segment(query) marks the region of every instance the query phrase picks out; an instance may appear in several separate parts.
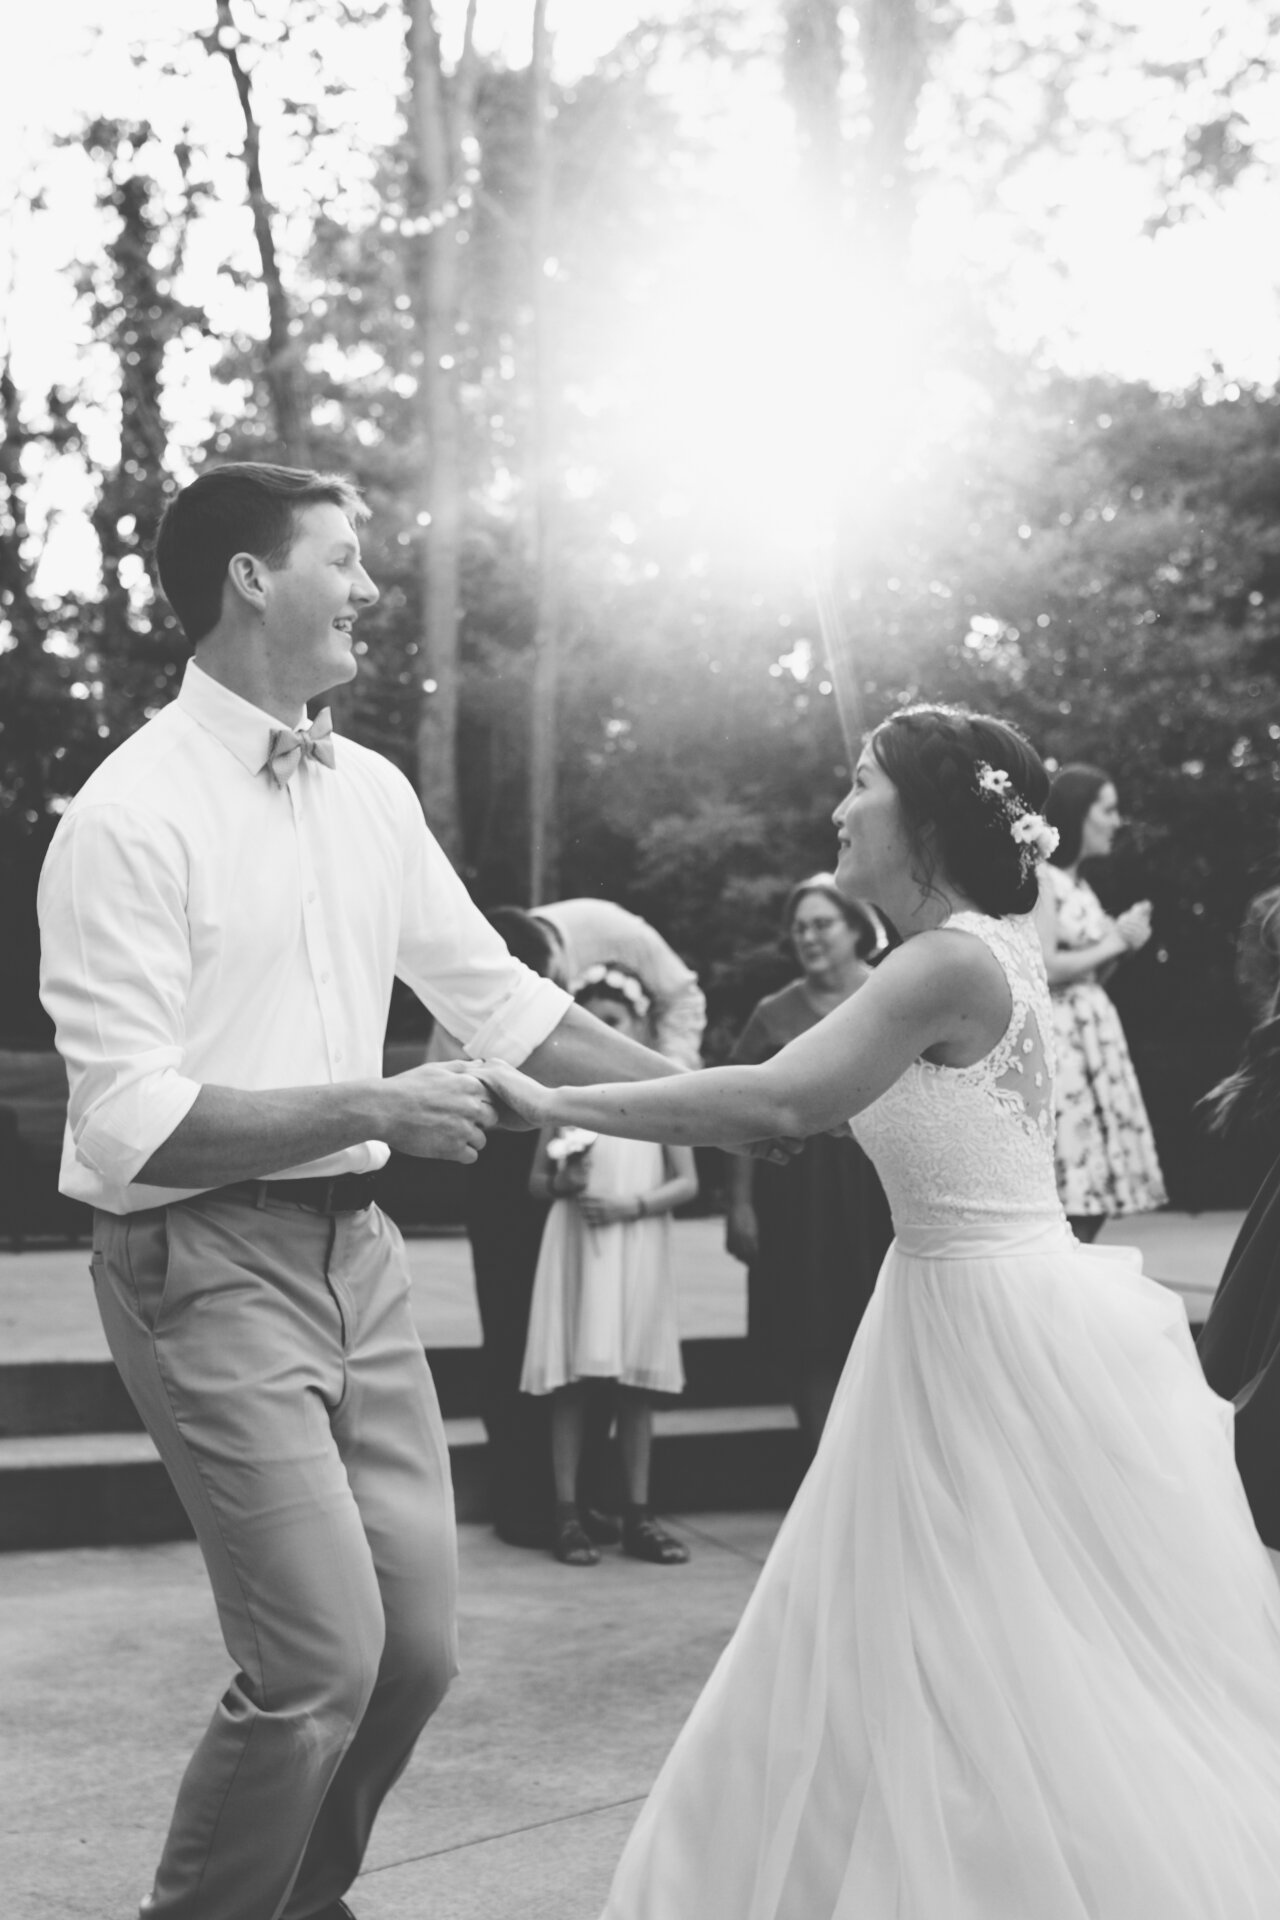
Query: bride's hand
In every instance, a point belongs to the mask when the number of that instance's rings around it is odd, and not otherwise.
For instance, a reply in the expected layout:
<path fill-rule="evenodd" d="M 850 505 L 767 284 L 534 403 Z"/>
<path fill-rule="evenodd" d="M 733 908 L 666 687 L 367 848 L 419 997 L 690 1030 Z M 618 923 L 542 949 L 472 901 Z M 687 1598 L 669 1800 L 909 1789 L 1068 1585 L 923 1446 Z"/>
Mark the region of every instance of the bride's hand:
<path fill-rule="evenodd" d="M 498 1111 L 498 1127 L 505 1130 L 525 1130 L 539 1128 L 549 1123 L 549 1111 L 552 1095 L 549 1090 L 505 1062 L 498 1060 L 484 1060 L 472 1064 L 471 1070 L 486 1088 Z"/>

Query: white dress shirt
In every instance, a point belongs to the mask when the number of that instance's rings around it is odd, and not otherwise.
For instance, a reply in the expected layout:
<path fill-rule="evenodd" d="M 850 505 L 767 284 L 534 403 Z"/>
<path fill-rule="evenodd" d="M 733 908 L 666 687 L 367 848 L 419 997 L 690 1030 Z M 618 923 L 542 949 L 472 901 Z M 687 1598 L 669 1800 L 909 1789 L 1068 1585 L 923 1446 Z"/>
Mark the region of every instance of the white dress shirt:
<path fill-rule="evenodd" d="M 463 1041 L 467 1052 L 520 1062 L 556 1027 L 570 1002 L 560 990 L 516 961 L 472 901 L 427 827 L 411 784 L 383 756 L 336 736 L 332 770 L 306 757 L 284 789 L 265 771 L 274 719 L 216 682 L 192 661 L 177 699 L 110 755 L 69 806 L 52 841 L 40 880 L 41 994 L 69 1072 L 70 1098 L 60 1180 L 62 1192 L 119 1215 L 173 1201 L 194 1190 L 139 1185 L 133 1177 L 191 1109 L 203 1083 L 251 1091 L 378 1079 L 393 976 L 400 976 Z M 368 1141 L 273 1177 L 325 1176 L 380 1167 L 389 1155 L 384 1142 Z"/>
<path fill-rule="evenodd" d="M 581 897 L 532 908 L 533 916 L 548 923 L 561 938 L 572 988 L 589 967 L 617 959 L 640 977 L 653 999 L 654 1047 L 666 1057 L 685 1068 L 698 1068 L 706 1015 L 706 1003 L 696 975 L 649 922 L 612 901 L 593 897 Z"/>

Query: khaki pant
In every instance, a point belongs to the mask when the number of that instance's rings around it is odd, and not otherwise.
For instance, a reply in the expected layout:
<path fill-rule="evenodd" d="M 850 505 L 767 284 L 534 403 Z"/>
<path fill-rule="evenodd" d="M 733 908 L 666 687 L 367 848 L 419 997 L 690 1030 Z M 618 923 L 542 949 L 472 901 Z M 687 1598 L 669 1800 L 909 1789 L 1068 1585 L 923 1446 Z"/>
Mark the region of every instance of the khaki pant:
<path fill-rule="evenodd" d="M 398 1229 L 376 1208 L 328 1217 L 272 1200 L 256 1206 L 241 1188 L 125 1216 L 96 1213 L 92 1272 L 111 1352 L 192 1520 L 209 1572 L 225 1644 L 237 1669 L 186 1769 L 146 1915 L 151 1920 L 301 1920 L 331 1908 L 356 1876 L 377 1810 L 456 1671 L 456 1543 L 449 1461 L 436 1395 L 409 1309 L 407 1268 Z"/>

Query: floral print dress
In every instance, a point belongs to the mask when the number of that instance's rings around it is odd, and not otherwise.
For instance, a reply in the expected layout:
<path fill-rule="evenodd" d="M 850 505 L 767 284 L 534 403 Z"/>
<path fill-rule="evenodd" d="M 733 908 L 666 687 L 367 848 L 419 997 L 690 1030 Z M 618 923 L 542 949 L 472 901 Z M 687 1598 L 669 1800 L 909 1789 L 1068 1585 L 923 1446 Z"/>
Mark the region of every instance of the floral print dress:
<path fill-rule="evenodd" d="M 1167 1197 L 1152 1132 L 1118 1013 L 1095 974 L 1053 989 L 1052 998 L 1056 1044 L 1055 1102 L 1057 1183 L 1064 1210 L 1071 1216 L 1108 1216 L 1148 1211 L 1166 1204 Z M 1050 864 L 1044 868 L 1056 905 L 1059 947 L 1084 948 L 1104 938 L 1112 924 L 1091 886 Z"/>

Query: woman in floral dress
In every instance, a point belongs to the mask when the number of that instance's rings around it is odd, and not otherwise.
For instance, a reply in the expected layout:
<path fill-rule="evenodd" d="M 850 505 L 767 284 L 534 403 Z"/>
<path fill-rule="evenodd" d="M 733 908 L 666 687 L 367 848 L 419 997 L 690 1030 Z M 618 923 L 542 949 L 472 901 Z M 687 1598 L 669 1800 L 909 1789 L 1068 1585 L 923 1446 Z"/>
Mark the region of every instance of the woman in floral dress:
<path fill-rule="evenodd" d="M 1151 936 L 1151 903 L 1141 900 L 1113 919 L 1107 915 L 1090 885 L 1078 875 L 1081 860 L 1108 854 L 1121 821 L 1115 786 L 1104 771 L 1084 764 L 1064 767 L 1054 778 L 1044 815 L 1061 837 L 1050 862 L 1043 867 L 1037 920 L 1052 997 L 1056 1045 L 1056 1169 L 1060 1197 L 1078 1239 L 1091 1242 L 1109 1216 L 1149 1211 L 1165 1204 L 1167 1198 L 1152 1132 L 1120 1020 L 1103 982 L 1117 962 L 1143 947 Z"/>

